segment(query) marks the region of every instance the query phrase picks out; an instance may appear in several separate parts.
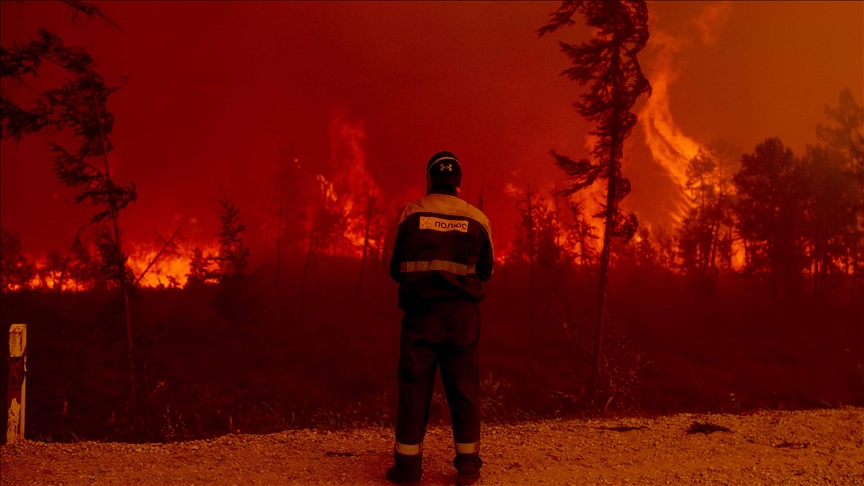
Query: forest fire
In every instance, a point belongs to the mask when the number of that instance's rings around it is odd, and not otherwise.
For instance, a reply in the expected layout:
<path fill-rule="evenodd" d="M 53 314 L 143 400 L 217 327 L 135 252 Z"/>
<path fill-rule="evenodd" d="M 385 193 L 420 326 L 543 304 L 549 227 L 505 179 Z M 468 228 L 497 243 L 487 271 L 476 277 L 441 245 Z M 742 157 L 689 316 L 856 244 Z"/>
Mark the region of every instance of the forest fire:
<path fill-rule="evenodd" d="M 314 174 L 314 184 L 317 197 L 305 202 L 302 209 L 305 214 L 306 232 L 312 233 L 323 209 L 332 224 L 338 225 L 341 238 L 328 237 L 320 249 L 327 254 L 356 259 L 363 258 L 364 251 L 377 253 L 384 234 L 380 219 L 380 208 L 375 208 L 375 203 L 382 204 L 381 191 L 366 170 L 365 153 L 362 146 L 366 137 L 362 122 L 348 122 L 343 114 L 335 113 L 330 126 L 331 156 L 326 166 L 331 176 L 320 173 Z M 128 256 L 127 264 L 137 285 L 149 288 L 181 288 L 186 285 L 194 265 L 194 252 L 197 248 L 205 258 L 216 258 L 220 252 L 219 241 L 211 241 L 202 245 L 189 243 L 179 244 L 161 239 L 153 244 L 130 242 L 126 244 Z M 86 245 L 77 239 L 65 257 L 58 252 L 43 256 L 24 253 L 24 258 L 32 264 L 33 275 L 25 286 L 55 291 L 60 284 L 63 292 L 78 292 L 90 290 L 99 286 L 91 277 L 99 272 L 98 268 L 83 269 L 89 265 L 98 265 L 94 257 L 98 252 L 95 244 Z M 19 289 L 20 284 L 9 289 Z M 182 231 L 178 236 L 182 240 Z"/>
<path fill-rule="evenodd" d="M 252 455 L 255 443 L 274 449 L 245 480 L 279 484 L 320 483 L 332 479 L 309 464 L 341 460 L 341 483 L 373 484 L 400 471 L 456 466 L 459 486 L 478 480 L 481 453 L 500 458 L 482 465 L 505 483 L 603 483 L 783 482 L 758 454 L 800 452 L 819 462 L 818 477 L 839 484 L 862 468 L 844 455 L 832 466 L 774 418 L 798 411 L 796 426 L 822 420 L 805 440 L 823 443 L 838 427 L 857 427 L 864 404 L 864 86 L 864 6 L 859 2 L 635 2 L 563 2 L 556 12 L 537 2 L 102 2 L 0 2 L 2 244 L 0 248 L 0 327 L 30 344 L 10 346 L 0 360 L 0 394 L 20 424 L 1 454 L 4 482 L 75 482 L 74 472 L 44 479 L 64 455 L 46 459 L 34 442 L 77 442 L 95 472 L 77 482 L 166 484 L 179 477 L 212 482 L 222 452 Z M 571 447 L 578 435 L 621 438 L 620 449 L 644 450 L 626 477 L 602 467 L 578 469 L 580 452 Z M 739 445 L 759 468 L 710 466 L 693 451 L 722 437 Z M 510 439 L 541 433 L 560 449 L 554 478 L 543 447 L 528 452 Z M 200 474 L 172 477 L 161 443 L 207 441 L 163 446 L 200 466 Z M 123 442 L 149 476 L 135 476 L 107 458 L 121 449 L 92 441 Z M 688 475 L 673 476 L 655 464 L 658 432 L 667 439 L 668 469 L 689 453 Z M 851 456 L 862 448 L 843 437 L 830 439 Z M 588 419 L 610 420 L 609 427 L 583 427 Z M 342 474 L 347 460 L 364 467 Z M 747 439 L 773 433 L 762 445 Z M 784 468 L 800 482 L 811 477 Z"/>
<path fill-rule="evenodd" d="M 30 277 L 23 287 L 54 292 L 62 285 L 62 292 L 82 292 L 91 291 L 105 285 L 99 282 L 99 264 L 95 255 L 99 252 L 94 244 L 79 243 L 73 246 L 67 257 L 55 252 L 45 255 L 23 254 L 24 258 L 31 264 Z M 175 245 L 161 252 L 163 244 L 141 244 L 131 243 L 127 264 L 138 286 L 149 288 L 181 288 L 186 285 L 192 267 L 193 245 L 186 245 L 182 248 Z M 205 254 L 214 255 L 218 253 L 219 247 L 217 242 L 203 247 Z M 22 289 L 21 284 L 13 284 L 7 289 L 13 291 Z"/>

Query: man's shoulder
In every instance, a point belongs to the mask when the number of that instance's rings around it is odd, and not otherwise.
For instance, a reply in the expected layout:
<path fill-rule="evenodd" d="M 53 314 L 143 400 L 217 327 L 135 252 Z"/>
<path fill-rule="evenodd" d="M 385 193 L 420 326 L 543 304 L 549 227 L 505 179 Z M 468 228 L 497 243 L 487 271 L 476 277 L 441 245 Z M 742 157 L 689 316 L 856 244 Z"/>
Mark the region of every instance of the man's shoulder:
<path fill-rule="evenodd" d="M 461 204 L 461 209 L 464 215 L 469 217 L 475 220 L 485 227 L 488 231 L 490 227 L 490 223 L 487 216 L 479 209 L 467 202 L 461 199 L 456 198 Z"/>
<path fill-rule="evenodd" d="M 403 221 L 411 215 L 417 213 L 425 213 L 423 212 L 442 214 L 452 216 L 468 217 L 476 221 L 486 229 L 487 233 L 491 233 L 491 227 L 488 219 L 483 212 L 466 201 L 455 196 L 446 195 L 433 193 L 411 202 L 404 207 L 400 220 Z"/>

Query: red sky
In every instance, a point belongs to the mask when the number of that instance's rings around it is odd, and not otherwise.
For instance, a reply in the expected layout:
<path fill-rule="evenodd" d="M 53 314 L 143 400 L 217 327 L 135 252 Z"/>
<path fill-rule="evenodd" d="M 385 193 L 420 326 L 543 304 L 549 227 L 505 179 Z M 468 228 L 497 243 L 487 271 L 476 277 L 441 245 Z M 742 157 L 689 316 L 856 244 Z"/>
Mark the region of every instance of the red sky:
<path fill-rule="evenodd" d="M 558 2 L 431 2 L 262 3 L 224 2 L 106 2 L 97 4 L 123 28 L 119 31 L 94 18 L 71 27 L 68 9 L 58 2 L 1 2 L 0 42 L 5 46 L 25 40 L 43 26 L 58 33 L 68 43 L 84 46 L 100 64 L 100 71 L 110 83 L 125 75 L 130 82 L 109 100 L 115 119 L 113 160 L 118 180 L 136 182 L 140 199 L 123 215 L 123 225 L 130 239 L 149 242 L 192 217 L 201 222 L 190 229 L 192 239 L 215 235 L 216 215 L 214 200 L 221 186 L 235 198 L 250 229 L 261 226 L 272 189 L 268 181 L 278 148 L 290 143 L 307 159 L 326 160 L 330 154 L 328 127 L 335 112 L 365 127 L 367 170 L 386 194 L 422 186 L 425 161 L 436 151 L 449 150 L 459 155 L 464 170 L 463 197 L 475 203 L 482 181 L 499 189 L 486 192 L 486 205 L 499 245 L 512 238 L 517 198 L 503 192 L 509 184 L 523 190 L 528 184 L 547 189 L 565 181 L 547 153 L 552 148 L 574 157 L 585 156 L 588 126 L 571 107 L 581 89 L 558 74 L 569 65 L 556 42 L 585 39 L 588 31 L 580 26 L 537 40 L 535 33 Z M 650 79 L 662 70 L 663 47 L 655 39 L 674 39 L 675 50 L 664 52 L 676 76 L 668 86 L 668 106 L 675 123 L 685 137 L 702 146 L 722 137 L 747 152 L 768 136 L 778 136 L 797 153 L 816 141 L 815 124 L 824 122 L 824 105 L 836 105 L 840 90 L 849 87 L 860 105 L 864 94 L 864 2 L 678 2 L 649 4 L 653 43 L 640 58 Z M 20 234 L 26 250 L 64 249 L 91 208 L 73 205 L 73 193 L 54 182 L 46 137 L 30 137 L 17 146 L 7 140 L 0 144 L 0 216 L 4 228 Z M 626 203 L 649 225 L 670 224 L 669 209 L 680 192 L 646 145 L 644 132 L 638 125 L 627 144 L 625 170 L 634 188 Z"/>

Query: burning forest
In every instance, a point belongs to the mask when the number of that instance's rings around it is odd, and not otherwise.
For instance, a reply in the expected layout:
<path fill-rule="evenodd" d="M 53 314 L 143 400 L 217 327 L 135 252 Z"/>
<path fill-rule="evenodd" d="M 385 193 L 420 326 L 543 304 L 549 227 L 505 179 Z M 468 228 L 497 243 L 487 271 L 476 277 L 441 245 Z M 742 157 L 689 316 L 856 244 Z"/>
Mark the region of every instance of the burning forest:
<path fill-rule="evenodd" d="M 48 442 L 107 441 L 172 442 L 299 429 L 337 430 L 396 425 L 400 320 L 395 283 L 384 265 L 408 203 L 427 195 L 423 172 L 428 156 L 445 149 L 457 154 L 463 177 L 457 196 L 488 215 L 495 275 L 483 285 L 479 415 L 485 427 L 549 419 L 864 407 L 864 90 L 861 3 L 675 3 L 669 2 L 459 3 L 91 3 L 63 2 L 2 2 L 2 259 L 0 269 L 3 331 L 20 322 L 28 325 L 26 439 Z M 428 414 L 431 425 L 451 424 L 447 394 L 437 382 Z M 6 350 L 0 389 L 8 403 L 12 360 Z"/>

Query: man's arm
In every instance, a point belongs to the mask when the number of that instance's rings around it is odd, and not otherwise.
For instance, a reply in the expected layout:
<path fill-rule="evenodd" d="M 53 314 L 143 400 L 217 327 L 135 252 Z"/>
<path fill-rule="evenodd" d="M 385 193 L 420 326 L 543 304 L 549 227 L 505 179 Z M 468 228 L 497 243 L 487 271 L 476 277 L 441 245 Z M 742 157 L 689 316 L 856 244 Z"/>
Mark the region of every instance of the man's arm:
<path fill-rule="evenodd" d="M 402 216 L 405 208 L 404 207 L 399 210 L 396 218 L 393 221 L 385 239 L 382 254 L 382 263 L 388 268 L 390 275 L 395 281 L 400 282 L 402 277 L 401 269 L 402 239 L 400 232 Z"/>
<path fill-rule="evenodd" d="M 494 270 L 494 257 L 491 237 L 485 229 L 481 229 L 481 250 L 480 257 L 475 268 L 477 276 L 481 282 L 487 282 L 491 277 Z"/>

